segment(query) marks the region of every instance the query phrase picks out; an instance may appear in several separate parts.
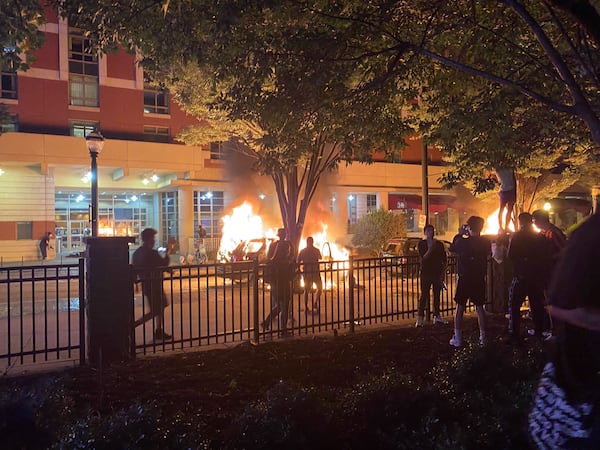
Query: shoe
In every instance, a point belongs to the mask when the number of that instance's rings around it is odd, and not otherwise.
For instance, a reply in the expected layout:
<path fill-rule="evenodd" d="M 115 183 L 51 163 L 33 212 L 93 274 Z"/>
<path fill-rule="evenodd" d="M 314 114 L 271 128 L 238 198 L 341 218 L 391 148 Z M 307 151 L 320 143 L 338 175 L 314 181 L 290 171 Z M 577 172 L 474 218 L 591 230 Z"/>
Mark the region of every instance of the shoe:
<path fill-rule="evenodd" d="M 450 339 L 449 344 L 454 347 L 460 347 L 462 344 L 461 339 L 457 338 L 454 334 L 453 337 Z"/>
<path fill-rule="evenodd" d="M 418 315 L 417 320 L 415 324 L 415 327 L 420 328 L 418 327 L 423 327 L 423 316 L 419 316 Z"/>
<path fill-rule="evenodd" d="M 440 316 L 434 316 L 433 320 L 433 324 L 447 324 L 448 322 L 448 321 L 444 319 Z"/>
<path fill-rule="evenodd" d="M 161 329 L 157 329 L 154 334 L 154 339 L 158 341 L 165 341 L 172 340 L 172 336 L 168 334 Z"/>
<path fill-rule="evenodd" d="M 481 346 L 485 346 L 487 341 L 486 342 L 486 338 L 480 335 L 479 339 L 479 343 Z"/>

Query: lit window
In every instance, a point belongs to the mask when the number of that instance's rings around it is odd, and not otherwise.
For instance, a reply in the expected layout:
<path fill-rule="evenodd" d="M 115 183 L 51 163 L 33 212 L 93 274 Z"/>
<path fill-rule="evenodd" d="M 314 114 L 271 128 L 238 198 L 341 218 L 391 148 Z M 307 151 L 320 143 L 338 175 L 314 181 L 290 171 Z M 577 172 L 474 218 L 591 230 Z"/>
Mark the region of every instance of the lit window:
<path fill-rule="evenodd" d="M 9 99 L 18 99 L 17 90 L 17 77 L 16 72 L 4 72 L 4 71 L 0 73 L 1 82 L 0 85 L 0 98 Z"/>
<path fill-rule="evenodd" d="M 70 122 L 70 135 L 77 137 L 86 137 L 89 133 L 94 131 L 99 128 L 99 122 L 74 121 Z"/>
<path fill-rule="evenodd" d="M 16 115 L 14 116 L 10 116 L 9 120 L 8 121 L 4 123 L 0 123 L 0 131 L 1 133 L 10 132 L 14 132 L 18 131 L 18 119 Z"/>
<path fill-rule="evenodd" d="M 97 56 L 92 49 L 91 40 L 85 37 L 79 32 L 71 30 L 69 36 L 69 84 L 70 104 L 80 106 L 98 106 L 98 60 Z"/>
<path fill-rule="evenodd" d="M 375 194 L 367 194 L 366 197 L 367 208 L 367 212 L 372 212 L 377 210 L 377 195 Z"/>
<path fill-rule="evenodd" d="M 169 114 L 169 98 L 168 91 L 164 90 L 158 90 L 144 89 L 144 113 Z"/>

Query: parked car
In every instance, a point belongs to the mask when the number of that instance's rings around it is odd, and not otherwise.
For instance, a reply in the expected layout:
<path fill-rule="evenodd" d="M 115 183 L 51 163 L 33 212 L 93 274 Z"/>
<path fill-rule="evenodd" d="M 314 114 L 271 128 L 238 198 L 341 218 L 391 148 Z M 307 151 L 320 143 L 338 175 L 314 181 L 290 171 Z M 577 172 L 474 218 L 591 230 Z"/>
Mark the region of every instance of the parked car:
<path fill-rule="evenodd" d="M 390 258 L 388 268 L 388 270 L 391 274 L 399 276 L 414 277 L 419 274 L 420 267 L 418 245 L 422 238 L 414 237 L 396 237 L 388 240 L 379 255 L 383 258 Z M 451 243 L 445 240 L 441 240 L 448 256 L 452 254 L 449 249 Z"/>
<path fill-rule="evenodd" d="M 419 271 L 418 248 L 417 248 L 420 238 L 412 237 L 395 237 L 387 241 L 380 253 L 381 257 L 386 259 L 385 263 L 390 274 L 397 276 L 413 277 L 418 275 Z"/>

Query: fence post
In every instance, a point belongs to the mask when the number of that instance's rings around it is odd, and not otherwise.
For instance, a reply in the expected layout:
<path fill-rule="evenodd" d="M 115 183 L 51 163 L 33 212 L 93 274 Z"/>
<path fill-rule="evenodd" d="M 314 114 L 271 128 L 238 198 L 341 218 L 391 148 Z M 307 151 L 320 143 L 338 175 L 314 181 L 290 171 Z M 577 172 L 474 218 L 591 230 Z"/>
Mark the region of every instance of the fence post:
<path fill-rule="evenodd" d="M 92 366 L 97 366 L 107 365 L 113 362 L 128 360 L 130 356 L 131 319 L 131 300 L 133 296 L 133 286 L 131 282 L 129 267 L 129 243 L 135 240 L 131 237 L 93 237 L 86 240 L 87 269 L 87 297 L 86 308 L 87 312 L 88 360 Z"/>
<path fill-rule="evenodd" d="M 253 339 L 252 343 L 256 345 L 259 343 L 259 293 L 258 282 L 259 274 L 258 259 L 254 258 L 253 261 L 253 287 L 252 291 L 253 313 L 252 319 L 253 321 Z"/>
<path fill-rule="evenodd" d="M 355 329 L 354 312 L 354 292 L 355 286 L 354 267 L 354 260 L 352 254 L 349 257 L 349 269 L 348 273 L 349 281 L 349 303 L 348 308 L 350 324 L 349 325 L 349 329 L 350 333 L 354 333 Z"/>
<path fill-rule="evenodd" d="M 79 334 L 80 360 L 80 365 L 84 365 L 86 360 L 86 332 L 85 321 L 86 301 L 85 288 L 86 290 L 85 281 L 85 262 L 84 258 L 79 258 L 78 262 L 79 292 Z"/>

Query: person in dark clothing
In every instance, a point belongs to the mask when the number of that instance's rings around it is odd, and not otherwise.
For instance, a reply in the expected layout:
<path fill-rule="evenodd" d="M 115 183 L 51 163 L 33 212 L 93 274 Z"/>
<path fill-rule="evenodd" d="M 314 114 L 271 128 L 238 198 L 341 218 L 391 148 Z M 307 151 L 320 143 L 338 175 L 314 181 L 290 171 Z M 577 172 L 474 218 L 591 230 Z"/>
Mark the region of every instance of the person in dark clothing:
<path fill-rule="evenodd" d="M 49 248 L 52 248 L 50 241 L 52 237 L 53 236 L 51 232 L 46 232 L 40 241 L 39 244 L 42 260 L 45 260 L 47 257 L 47 252 Z"/>
<path fill-rule="evenodd" d="M 522 213 L 518 216 L 519 230 L 511 235 L 507 257 L 512 262 L 513 270 L 513 277 L 509 293 L 509 342 L 518 344 L 520 340 L 520 329 L 521 313 L 520 308 L 528 296 L 534 327 L 535 336 L 541 337 L 547 322 L 545 316 L 543 287 L 546 275 L 548 258 L 548 246 L 544 237 L 535 232 L 533 228 L 532 217 L 530 213 Z"/>
<path fill-rule="evenodd" d="M 320 303 L 323 287 L 320 271 L 319 262 L 322 257 L 320 250 L 314 247 L 314 238 L 310 236 L 306 240 L 306 247 L 299 252 L 297 259 L 297 261 L 301 268 L 304 281 L 304 298 L 305 308 L 316 314 L 319 313 Z M 308 308 L 308 301 L 309 293 L 312 289 L 313 283 L 316 287 L 316 295 L 311 308 Z"/>
<path fill-rule="evenodd" d="M 132 264 L 138 271 L 138 275 L 142 285 L 142 293 L 149 305 L 149 311 L 134 322 L 134 326 L 136 327 L 152 319 L 155 326 L 154 337 L 155 340 L 168 340 L 172 337 L 164 331 L 164 309 L 169 305 L 163 288 L 163 278 L 162 274 L 169 265 L 169 256 L 161 256 L 158 251 L 154 249 L 156 230 L 151 228 L 146 228 L 141 233 L 142 246 L 137 249 L 133 254 L 132 259 Z"/>
<path fill-rule="evenodd" d="M 433 323 L 445 324 L 448 322 L 440 316 L 440 297 L 446 269 L 447 261 L 447 257 L 445 249 L 441 241 L 434 239 L 435 231 L 433 225 L 429 224 L 424 227 L 425 238 L 418 242 L 418 251 L 421 263 L 420 280 L 421 295 L 419 300 L 418 313 L 416 327 L 423 326 L 424 315 L 425 307 L 429 305 L 430 299 L 430 288 L 433 288 Z"/>
<path fill-rule="evenodd" d="M 537 448 L 600 449 L 600 297 L 598 293 L 598 281 L 600 277 L 600 212 L 596 212 L 573 232 L 558 263 L 549 291 L 548 308 L 550 315 L 561 322 L 544 374 L 550 374 L 552 378 L 544 377 L 551 389 L 544 390 L 541 382 L 529 418 L 529 434 Z M 552 395 L 559 389 L 566 393 L 566 400 Z M 575 407 L 576 411 L 568 410 Z"/>
<path fill-rule="evenodd" d="M 491 240 L 486 236 L 480 236 L 485 222 L 483 218 L 476 216 L 472 216 L 467 220 L 467 224 L 459 228 L 459 232 L 454 238 L 449 250 L 458 254 L 458 280 L 454 300 L 457 304 L 456 308 L 454 326 L 454 334 L 449 343 L 453 346 L 460 347 L 462 343 L 461 328 L 467 301 L 470 300 L 475 305 L 480 333 L 480 344 L 484 344 L 486 337 L 484 304 L 486 295 L 486 287 L 485 282 L 487 271 L 487 260 L 491 253 Z"/>
<path fill-rule="evenodd" d="M 561 254 L 567 243 L 567 237 L 558 227 L 550 222 L 548 212 L 543 210 L 537 210 L 532 213 L 534 225 L 541 230 L 539 234 L 545 238 L 548 245 L 549 257 L 547 268 L 547 277 L 545 281 L 545 289 L 549 286 L 553 272 L 559 259 Z"/>
<path fill-rule="evenodd" d="M 283 227 L 278 230 L 279 240 L 270 244 L 267 255 L 271 284 L 272 309 L 261 325 L 264 330 L 269 330 L 275 317 L 279 316 L 280 325 L 279 330 L 283 336 L 287 336 L 287 326 L 289 309 L 289 305 L 291 298 L 291 289 L 295 266 L 293 246 L 286 238 L 286 231 Z"/>

